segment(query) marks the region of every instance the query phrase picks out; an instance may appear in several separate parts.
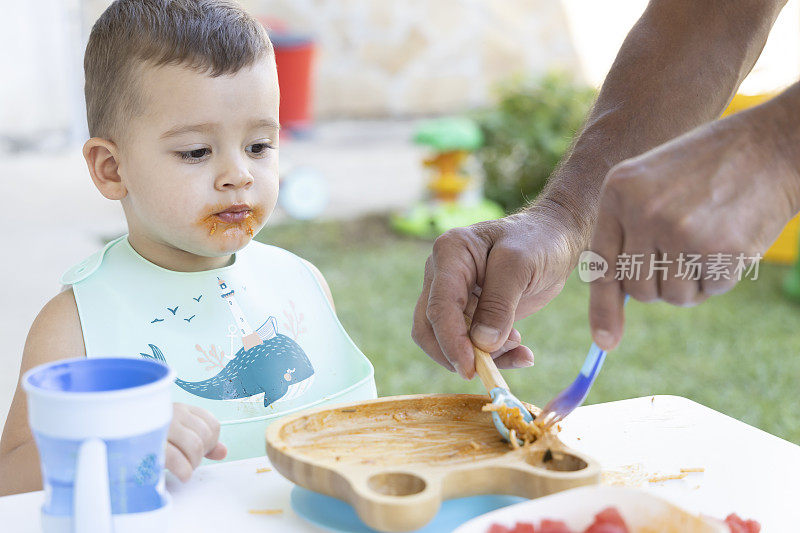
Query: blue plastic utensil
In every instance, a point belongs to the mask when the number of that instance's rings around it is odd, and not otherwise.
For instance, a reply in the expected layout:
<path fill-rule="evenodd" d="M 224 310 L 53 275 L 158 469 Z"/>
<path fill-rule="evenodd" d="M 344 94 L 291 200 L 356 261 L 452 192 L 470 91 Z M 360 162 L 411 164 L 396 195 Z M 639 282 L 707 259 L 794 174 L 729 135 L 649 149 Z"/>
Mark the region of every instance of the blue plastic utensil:
<path fill-rule="evenodd" d="M 525 404 L 511 393 L 507 384 L 497 368 L 490 354 L 473 345 L 476 372 L 490 396 L 493 405 L 503 405 L 509 408 L 517 408 L 526 422 L 531 423 L 535 420 Z M 510 441 L 509 429 L 504 424 L 499 414 L 495 411 L 492 416 L 495 427 L 505 440 Z M 469 329 L 470 321 L 469 317 L 465 317 Z M 517 439 L 519 443 L 523 443 L 522 439 Z"/>
<path fill-rule="evenodd" d="M 589 353 L 579 374 L 572 384 L 563 390 L 545 406 L 537 420 L 546 428 L 551 427 L 559 422 L 584 402 L 601 368 L 606 356 L 606 351 L 599 348 L 596 344 L 592 343 Z"/>
<path fill-rule="evenodd" d="M 599 347 L 593 342 L 578 376 L 574 381 L 547 404 L 537 418 L 537 423 L 548 429 L 558 423 L 578 407 L 583 404 L 593 384 L 603 365 L 607 352 Z M 626 294 L 625 304 L 629 298 Z"/>

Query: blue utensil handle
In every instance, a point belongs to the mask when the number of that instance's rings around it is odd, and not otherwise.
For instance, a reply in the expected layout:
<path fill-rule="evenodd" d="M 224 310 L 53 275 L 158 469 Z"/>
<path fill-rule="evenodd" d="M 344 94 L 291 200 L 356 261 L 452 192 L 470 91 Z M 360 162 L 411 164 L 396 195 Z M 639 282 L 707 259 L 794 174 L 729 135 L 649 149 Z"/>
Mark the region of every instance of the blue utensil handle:
<path fill-rule="evenodd" d="M 593 342 L 586 359 L 581 369 L 580 374 L 587 378 L 592 375 L 595 375 L 601 368 L 606 356 L 606 351 L 601 349 Z"/>
<path fill-rule="evenodd" d="M 590 348 L 579 375 L 571 387 L 571 390 L 580 398 L 574 398 L 578 405 L 582 404 L 589 392 L 606 358 L 607 352 L 593 342 Z M 626 305 L 630 296 L 626 294 L 623 305 Z"/>
<path fill-rule="evenodd" d="M 546 405 L 541 415 L 548 427 L 564 418 L 584 402 L 605 360 L 607 352 L 594 343 L 592 343 L 584 363 L 577 377 L 567 388 L 563 390 Z M 628 302 L 629 296 L 625 295 L 624 305 Z"/>

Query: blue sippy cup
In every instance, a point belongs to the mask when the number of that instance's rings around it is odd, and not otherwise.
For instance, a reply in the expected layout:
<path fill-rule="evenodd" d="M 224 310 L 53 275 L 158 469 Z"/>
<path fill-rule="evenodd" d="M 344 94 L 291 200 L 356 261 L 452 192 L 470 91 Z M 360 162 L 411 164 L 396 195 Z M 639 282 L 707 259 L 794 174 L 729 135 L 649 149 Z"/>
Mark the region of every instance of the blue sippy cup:
<path fill-rule="evenodd" d="M 29 421 L 40 455 L 45 501 L 41 512 L 44 533 L 120 533 L 128 531 L 167 531 L 168 498 L 164 484 L 164 454 L 166 438 L 172 415 L 171 386 L 175 375 L 167 366 L 155 360 L 127 358 L 78 358 L 46 364 L 32 369 L 23 376 L 23 387 L 27 394 Z"/>

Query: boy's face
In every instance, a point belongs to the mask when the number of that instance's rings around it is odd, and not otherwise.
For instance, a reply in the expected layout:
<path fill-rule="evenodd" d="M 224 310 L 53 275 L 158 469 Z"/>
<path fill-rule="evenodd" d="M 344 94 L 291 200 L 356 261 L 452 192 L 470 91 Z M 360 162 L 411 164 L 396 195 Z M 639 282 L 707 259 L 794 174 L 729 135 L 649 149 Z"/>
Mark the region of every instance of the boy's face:
<path fill-rule="evenodd" d="M 143 113 L 130 121 L 118 142 L 118 172 L 128 192 L 122 201 L 131 234 L 157 245 L 163 245 L 208 257 L 227 255 L 245 246 L 264 224 L 275 206 L 278 190 L 278 123 L 279 93 L 274 58 L 266 58 L 234 74 L 213 77 L 182 66 L 143 67 L 138 86 L 143 104 Z"/>

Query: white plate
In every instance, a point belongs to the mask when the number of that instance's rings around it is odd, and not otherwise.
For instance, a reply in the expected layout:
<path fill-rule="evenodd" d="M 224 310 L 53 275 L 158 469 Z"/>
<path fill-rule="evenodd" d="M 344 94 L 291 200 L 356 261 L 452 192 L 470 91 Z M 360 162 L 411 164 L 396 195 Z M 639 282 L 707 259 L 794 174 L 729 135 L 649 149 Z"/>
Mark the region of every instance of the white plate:
<path fill-rule="evenodd" d="M 612 505 L 619 511 L 632 533 L 642 530 L 648 533 L 728 533 L 728 528 L 719 520 L 694 515 L 667 501 L 643 491 L 629 488 L 608 486 L 592 486 L 569 490 L 496 510 L 473 519 L 460 526 L 454 533 L 486 533 L 493 522 L 512 528 L 517 522 L 532 522 L 537 526 L 542 519 L 562 520 L 573 530 L 581 532 L 593 522 L 595 514 Z"/>

